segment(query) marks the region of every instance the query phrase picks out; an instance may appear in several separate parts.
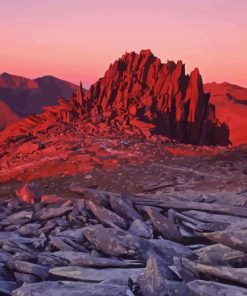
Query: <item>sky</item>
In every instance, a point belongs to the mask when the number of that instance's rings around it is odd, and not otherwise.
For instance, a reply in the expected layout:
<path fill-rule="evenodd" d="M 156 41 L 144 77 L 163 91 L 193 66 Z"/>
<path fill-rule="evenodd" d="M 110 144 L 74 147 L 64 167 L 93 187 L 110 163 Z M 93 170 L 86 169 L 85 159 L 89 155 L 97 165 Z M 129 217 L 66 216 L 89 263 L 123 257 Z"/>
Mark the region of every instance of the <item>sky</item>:
<path fill-rule="evenodd" d="M 46 75 L 53 75 L 66 80 L 77 83 L 81 80 L 84 86 L 88 87 L 99 78 L 103 76 L 109 65 L 126 52 L 149 49 L 164 62 L 168 60 L 182 60 L 186 65 L 187 74 L 198 66 L 205 82 L 222 82 L 226 81 L 247 87 L 247 0 L 81 0 L 0 0 L 0 72 L 6 72 L 27 77 L 34 78 Z"/>

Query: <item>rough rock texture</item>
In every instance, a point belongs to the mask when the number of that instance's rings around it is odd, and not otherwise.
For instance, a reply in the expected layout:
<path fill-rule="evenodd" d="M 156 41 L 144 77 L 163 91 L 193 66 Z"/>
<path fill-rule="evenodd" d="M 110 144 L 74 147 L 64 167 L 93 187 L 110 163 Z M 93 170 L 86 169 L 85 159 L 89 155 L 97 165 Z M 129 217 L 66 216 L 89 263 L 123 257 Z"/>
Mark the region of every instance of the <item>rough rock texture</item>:
<path fill-rule="evenodd" d="M 247 123 L 246 119 L 247 115 L 247 88 L 242 87 L 225 82 L 220 84 L 214 82 L 210 83 L 204 84 L 204 91 L 210 94 L 210 102 L 216 106 L 216 116 L 220 121 L 225 122 L 229 126 L 230 136 L 230 140 L 233 145 L 239 145 L 247 143 L 247 133 L 245 132 L 247 128 Z"/>
<path fill-rule="evenodd" d="M 55 295 L 95 295 L 157 296 L 228 295 L 246 295 L 247 279 L 246 257 L 247 253 L 246 234 L 246 219 L 240 218 L 247 210 L 243 205 L 234 206 L 234 202 L 230 205 L 223 207 L 218 200 L 191 202 L 191 196 L 182 201 L 179 197 L 163 196 L 160 192 L 157 196 L 132 195 L 125 193 L 124 202 L 132 208 L 132 212 L 141 216 L 142 227 L 152 229 L 152 237 L 144 238 L 131 232 L 132 226 L 128 227 L 129 215 L 122 218 L 125 222 L 118 225 L 108 223 L 109 212 L 116 215 L 114 221 L 118 215 L 113 207 L 118 204 L 117 199 L 123 199 L 120 193 L 107 192 L 99 189 L 84 190 L 81 198 L 77 198 L 75 188 L 73 190 L 74 198 L 61 198 L 52 204 L 42 201 L 42 196 L 35 195 L 35 204 L 30 200 L 23 200 L 22 188 L 16 197 L 4 195 L 0 200 L 0 294 L 16 296 Z M 145 212 L 145 205 L 149 208 L 158 208 L 160 215 L 168 220 L 172 209 L 178 209 L 174 213 L 174 227 L 171 226 L 169 240 L 161 238 L 155 227 L 156 222 L 153 218 L 151 222 Z M 228 219 L 229 223 L 224 225 L 224 231 L 214 230 L 216 218 L 221 223 L 225 218 L 225 210 L 239 221 Z M 92 194 L 92 190 L 104 206 L 93 207 L 95 199 Z M 210 222 L 202 224 L 198 218 L 205 219 L 202 214 L 210 214 Z M 196 205 L 201 210 L 199 218 L 191 216 Z M 182 238 L 181 243 L 176 242 L 177 231 Z M 35 189 L 29 184 L 25 188 L 30 191 Z M 46 188 L 36 188 L 36 192 L 42 192 Z"/>
<path fill-rule="evenodd" d="M 0 131 L 4 130 L 6 127 L 16 122 L 20 119 L 18 115 L 13 112 L 7 104 L 0 100 L 0 115 L 1 113 L 0 122 Z"/>
<path fill-rule="evenodd" d="M 47 130 L 54 129 L 54 126 L 63 125 L 77 127 L 77 130 L 83 130 L 88 134 L 115 135 L 123 135 L 137 137 L 150 138 L 157 135 L 185 143 L 209 145 L 227 145 L 229 141 L 229 133 L 228 128 L 225 124 L 218 121 L 215 115 L 215 107 L 209 103 L 209 96 L 204 94 L 202 80 L 198 69 L 193 70 L 190 76 L 185 74 L 185 66 L 180 60 L 176 63 L 168 61 L 165 65 L 148 50 L 142 50 L 139 54 L 132 52 L 124 55 L 110 66 L 103 78 L 101 78 L 85 92 L 80 85 L 76 96 L 73 96 L 69 102 L 61 101 L 58 106 L 46 108 L 46 112 L 40 115 L 27 118 L 18 125 L 15 130 L 8 130 L 8 134 L 16 135 L 27 131 L 31 132 L 34 136 Z M 57 130 L 61 131 L 61 127 Z"/>
<path fill-rule="evenodd" d="M 36 295 L 45 296 L 54 296 L 67 295 L 76 296 L 80 295 L 95 296 L 112 296 L 116 295 L 123 296 L 134 296 L 128 288 L 128 287 L 113 285 L 90 285 L 81 283 L 61 282 L 45 282 L 33 285 L 27 285 L 20 288 L 16 290 L 12 293 L 12 296 L 32 296 Z"/>
<path fill-rule="evenodd" d="M 153 55 L 150 50 L 143 50 L 138 54 L 133 52 L 125 54 L 112 65 L 107 70 L 104 77 L 98 80 L 90 89 L 83 106 L 94 122 L 102 122 L 108 126 L 115 125 L 131 125 L 138 128 L 146 135 L 156 133 L 164 135 L 182 142 L 197 144 L 219 144 L 226 145 L 228 142 L 228 131 L 225 125 L 221 125 L 215 117 L 215 111 L 212 105 L 209 105 L 209 96 L 204 94 L 202 80 L 198 69 L 195 69 L 190 76 L 185 74 L 185 65 L 180 61 L 176 63 L 169 61 L 163 65 L 160 60 Z"/>
<path fill-rule="evenodd" d="M 196 280 L 194 281 L 189 283 L 188 285 L 190 290 L 193 294 L 191 295 L 196 296 L 207 296 L 216 295 L 235 296 L 243 296 L 247 295 L 247 289 L 238 287 L 232 285 L 228 285 L 219 283 L 204 281 L 200 280 Z"/>

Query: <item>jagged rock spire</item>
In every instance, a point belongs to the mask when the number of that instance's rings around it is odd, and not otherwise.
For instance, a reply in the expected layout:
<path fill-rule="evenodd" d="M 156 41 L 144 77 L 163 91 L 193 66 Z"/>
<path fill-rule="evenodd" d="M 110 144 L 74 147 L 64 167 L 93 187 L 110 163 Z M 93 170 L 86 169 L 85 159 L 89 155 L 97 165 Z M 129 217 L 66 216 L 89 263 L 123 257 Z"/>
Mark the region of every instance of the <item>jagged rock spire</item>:
<path fill-rule="evenodd" d="M 175 62 L 169 61 L 164 64 L 159 59 L 154 56 L 150 50 L 143 50 L 139 53 L 132 52 L 125 54 L 111 65 L 103 77 L 93 84 L 89 90 L 89 101 L 88 111 L 93 119 L 98 112 L 101 116 L 101 121 L 110 126 L 116 124 L 120 127 L 129 126 L 140 129 L 141 133 L 147 136 L 154 134 L 160 134 L 184 143 L 214 145 L 228 145 L 229 141 L 227 126 L 222 125 L 218 125 L 215 113 L 215 110 L 211 110 L 210 117 L 208 112 L 209 106 L 209 96 L 204 93 L 202 78 L 197 68 L 188 76 L 185 72 L 185 66 L 181 61 Z"/>
<path fill-rule="evenodd" d="M 81 106 L 83 105 L 84 93 L 82 85 L 82 83 L 80 80 L 80 84 L 78 88 L 77 93 L 76 99 L 80 106 Z"/>
<path fill-rule="evenodd" d="M 127 53 L 113 63 L 101 78 L 86 91 L 83 90 L 81 81 L 76 94 L 73 100 L 55 107 L 41 116 L 47 121 L 46 117 L 56 120 L 60 118 L 62 122 L 71 123 L 76 122 L 85 128 L 85 132 L 92 130 L 94 134 L 120 134 L 141 137 L 164 136 L 185 143 L 207 145 L 229 145 L 229 132 L 228 127 L 217 120 L 215 110 L 209 103 L 209 95 L 204 93 L 202 78 L 197 68 L 190 75 L 186 75 L 185 66 L 181 61 L 175 62 L 169 61 L 164 64 L 148 50 L 144 50 L 139 53 Z"/>

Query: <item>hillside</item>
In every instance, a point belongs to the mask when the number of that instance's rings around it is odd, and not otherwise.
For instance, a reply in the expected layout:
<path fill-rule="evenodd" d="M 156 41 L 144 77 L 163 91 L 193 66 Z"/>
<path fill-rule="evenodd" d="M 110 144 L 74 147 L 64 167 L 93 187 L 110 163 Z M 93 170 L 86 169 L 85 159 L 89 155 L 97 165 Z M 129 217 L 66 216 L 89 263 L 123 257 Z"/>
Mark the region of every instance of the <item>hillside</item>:
<path fill-rule="evenodd" d="M 247 144 L 247 107 L 247 88 L 242 87 L 225 82 L 220 84 L 213 82 L 215 83 L 208 83 L 204 85 L 204 91 L 211 94 L 210 98 L 210 102 L 216 106 L 216 117 L 222 122 L 226 122 L 229 127 L 230 135 L 230 140 L 233 145 Z"/>
<path fill-rule="evenodd" d="M 4 130 L 6 127 L 20 120 L 20 117 L 11 110 L 7 104 L 0 100 L 0 115 L 1 113 L 0 120 L 0 131 Z"/>

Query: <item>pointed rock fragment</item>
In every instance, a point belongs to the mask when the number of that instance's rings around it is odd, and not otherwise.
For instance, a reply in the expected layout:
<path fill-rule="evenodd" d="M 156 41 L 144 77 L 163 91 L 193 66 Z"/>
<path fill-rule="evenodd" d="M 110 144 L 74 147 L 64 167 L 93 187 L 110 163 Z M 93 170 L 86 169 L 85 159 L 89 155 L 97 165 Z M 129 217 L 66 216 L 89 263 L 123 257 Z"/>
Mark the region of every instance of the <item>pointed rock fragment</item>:
<path fill-rule="evenodd" d="M 138 219 L 137 219 L 133 221 L 128 231 L 130 233 L 137 236 L 149 239 L 149 238 L 153 238 L 153 232 L 151 228 L 142 221 Z"/>
<path fill-rule="evenodd" d="M 112 208 L 118 215 L 122 217 L 127 221 L 131 223 L 132 222 L 137 219 L 141 220 L 141 221 L 143 220 L 141 215 L 135 210 L 130 200 L 127 200 L 127 198 L 117 197 L 111 196 L 110 199 L 110 203 Z"/>
<path fill-rule="evenodd" d="M 172 295 L 187 296 L 188 294 L 188 289 L 185 283 L 175 281 L 175 276 L 168 267 L 168 265 L 158 257 L 152 256 L 148 259 L 146 269 L 144 275 L 139 278 L 138 281 L 142 295 L 147 296 L 155 295 L 156 296 L 174 296 Z"/>
<path fill-rule="evenodd" d="M 127 225 L 124 219 L 119 216 L 115 213 L 101 206 L 97 206 L 96 204 L 91 201 L 89 201 L 89 207 L 90 209 L 96 217 L 99 220 L 104 224 L 108 225 L 112 227 L 116 227 L 116 226 L 124 229 L 127 228 Z"/>
<path fill-rule="evenodd" d="M 61 239 L 57 237 L 50 236 L 50 240 L 52 245 L 58 249 L 62 251 L 74 251 L 74 248 Z"/>
<path fill-rule="evenodd" d="M 153 225 L 157 232 L 167 239 L 180 242 L 183 239 L 181 234 L 179 232 L 173 220 L 173 212 L 169 212 L 169 214 L 168 218 L 161 214 L 159 210 L 155 208 L 146 206 L 144 209 L 145 209 Z"/>

